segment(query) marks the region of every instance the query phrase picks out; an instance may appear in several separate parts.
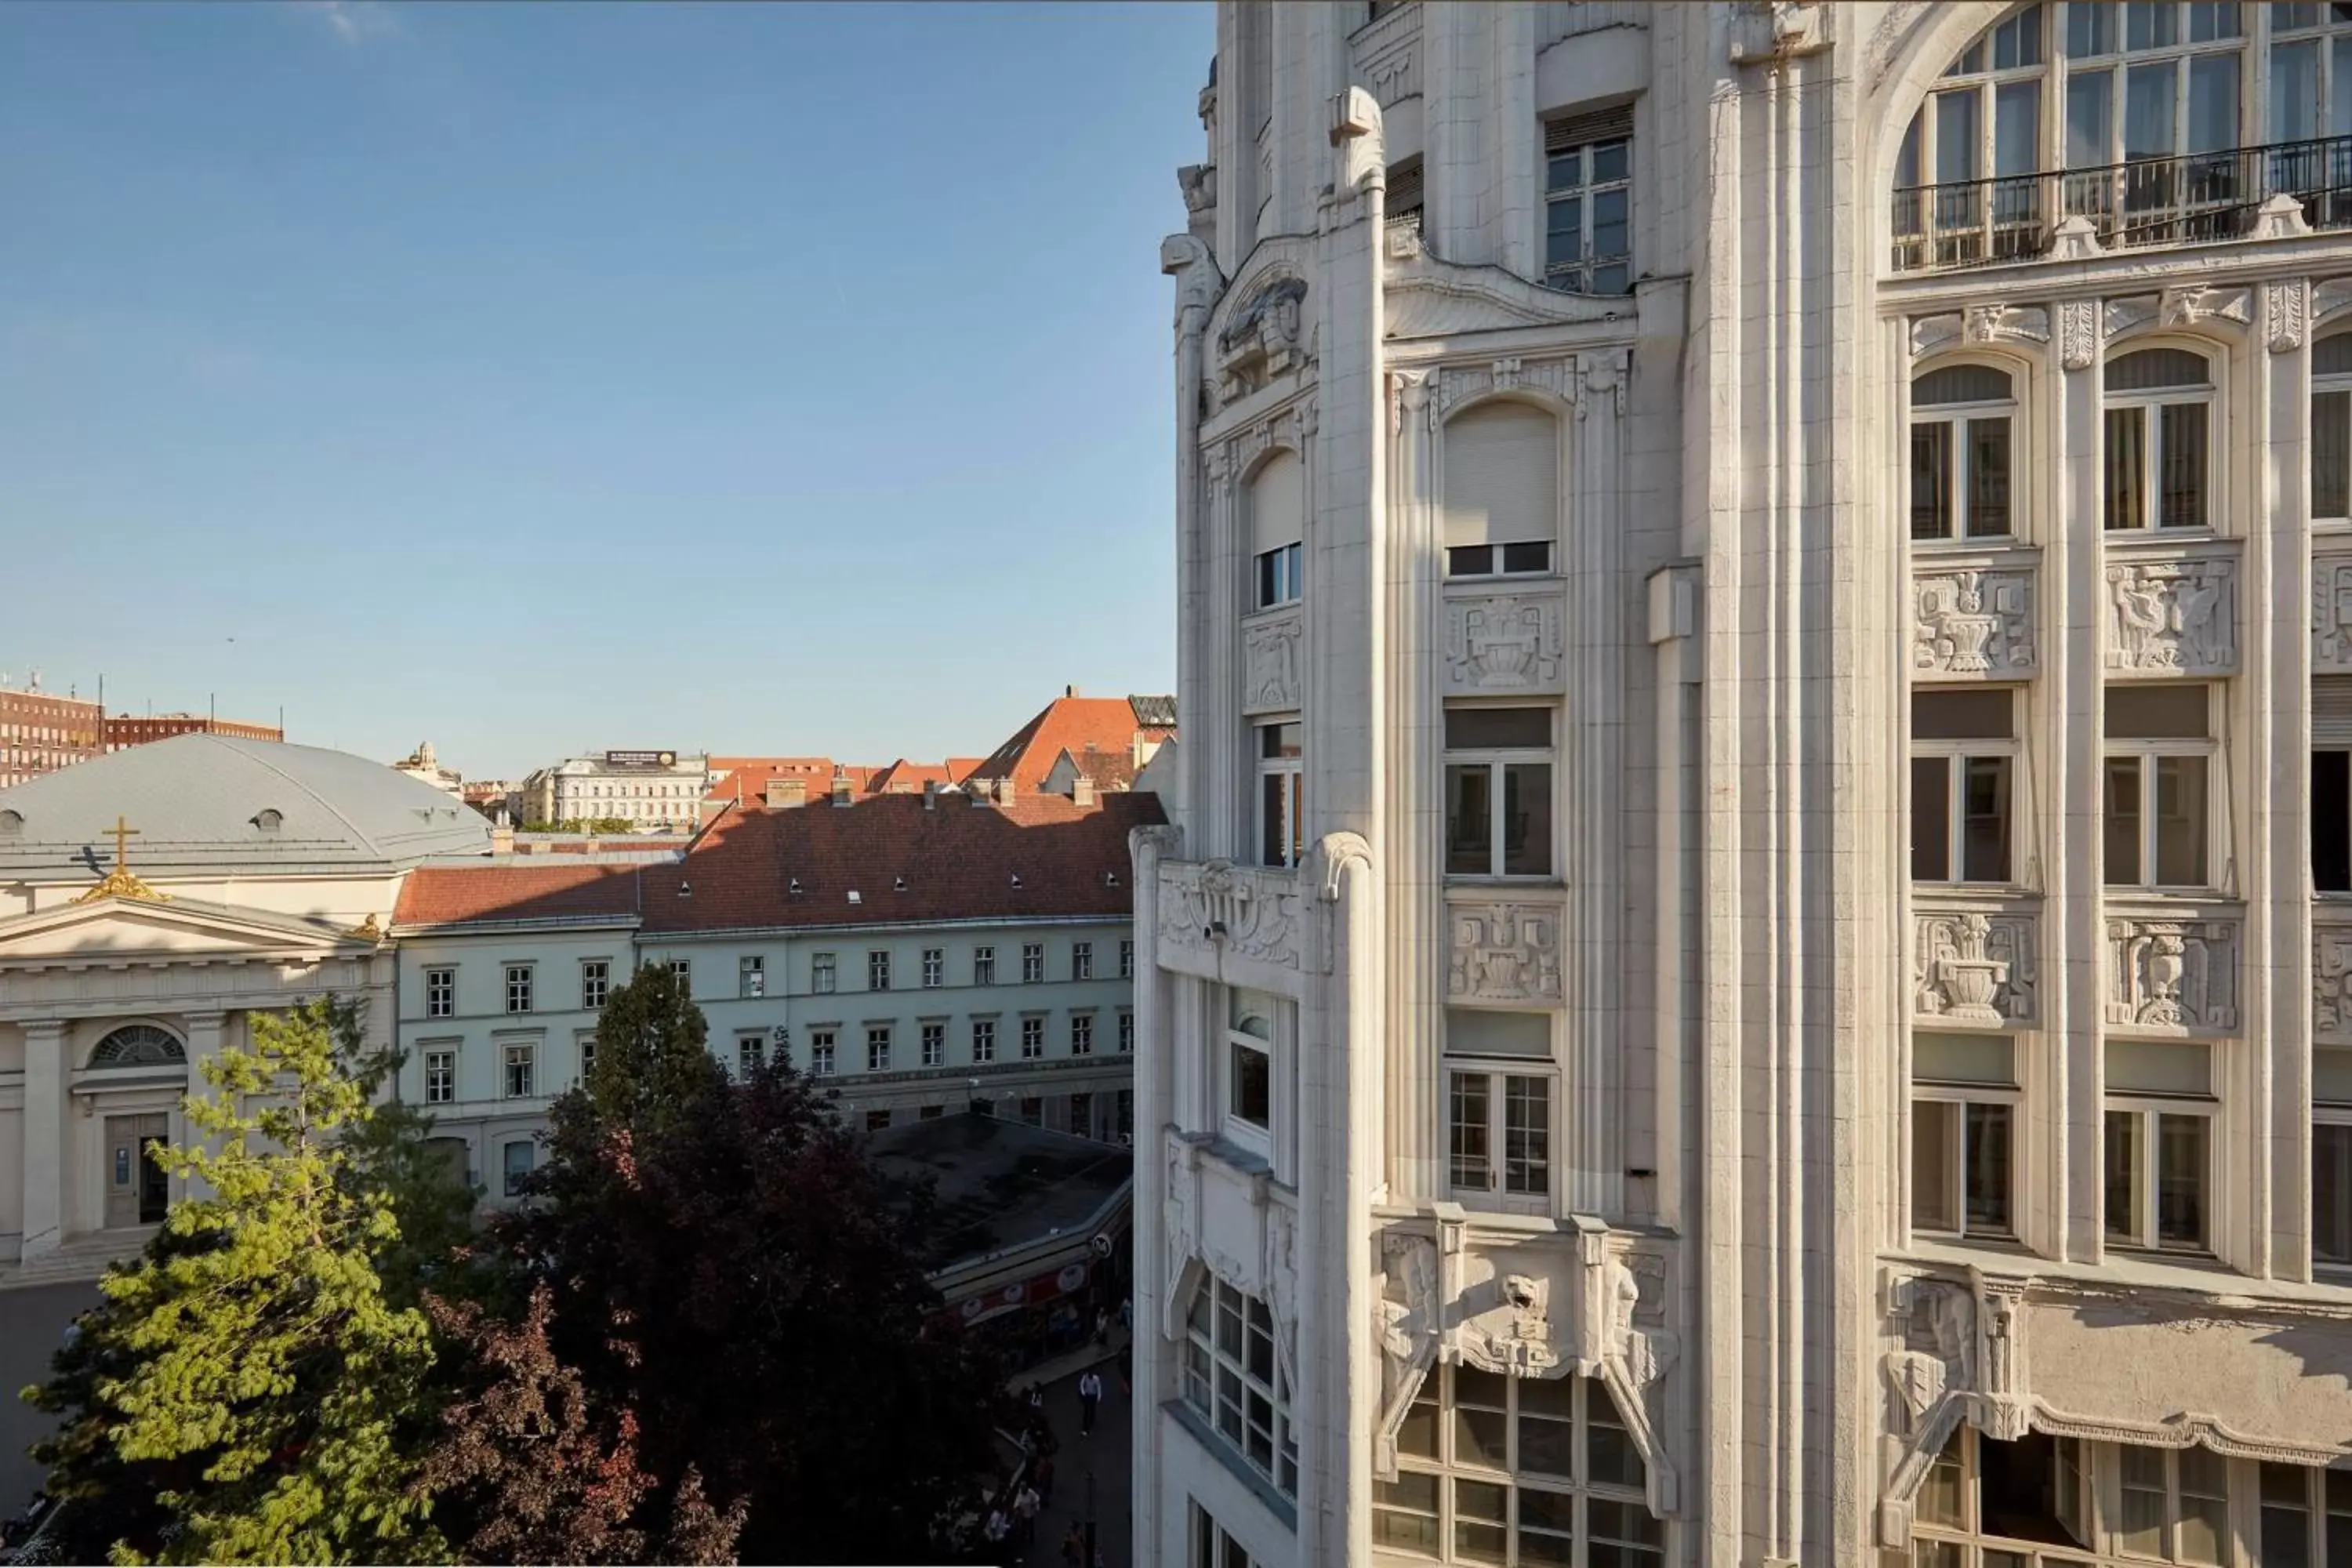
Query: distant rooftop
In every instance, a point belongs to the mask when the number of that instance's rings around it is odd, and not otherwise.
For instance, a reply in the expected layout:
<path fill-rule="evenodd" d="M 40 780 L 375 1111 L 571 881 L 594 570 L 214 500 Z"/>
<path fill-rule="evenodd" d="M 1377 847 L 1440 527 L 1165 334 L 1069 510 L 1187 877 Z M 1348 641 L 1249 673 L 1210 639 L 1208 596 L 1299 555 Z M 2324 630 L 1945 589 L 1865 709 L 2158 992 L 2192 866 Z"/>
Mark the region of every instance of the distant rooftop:
<path fill-rule="evenodd" d="M 1133 1177 L 1132 1151 L 1020 1122 L 965 1112 L 895 1125 L 870 1134 L 868 1151 L 877 1166 L 896 1178 L 932 1177 L 943 1226 L 940 1271 L 998 1252 L 1053 1238 L 1073 1237 L 1088 1225 Z"/>

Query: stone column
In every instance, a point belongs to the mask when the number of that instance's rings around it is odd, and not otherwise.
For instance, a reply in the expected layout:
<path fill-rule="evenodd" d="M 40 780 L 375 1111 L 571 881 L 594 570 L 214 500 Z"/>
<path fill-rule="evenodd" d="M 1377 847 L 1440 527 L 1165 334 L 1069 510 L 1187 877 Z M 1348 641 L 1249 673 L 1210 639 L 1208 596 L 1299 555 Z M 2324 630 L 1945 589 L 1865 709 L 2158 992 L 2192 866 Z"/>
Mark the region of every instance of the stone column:
<path fill-rule="evenodd" d="M 25 1025 L 25 1065 L 21 1259 L 27 1262 L 55 1251 L 63 1240 L 66 1205 L 68 1119 L 72 1114 L 67 1091 L 66 1020 L 44 1020 Z"/>
<path fill-rule="evenodd" d="M 1443 1197 L 1438 1123 L 1446 928 L 1441 849 L 1443 839 L 1442 700 L 1436 684 L 1444 627 L 1433 462 L 1433 370 L 1414 369 L 1391 373 L 1393 437 L 1381 444 L 1396 454 L 1390 493 L 1389 579 L 1386 591 L 1391 711 L 1384 756 L 1391 863 L 1386 875 L 1396 915 L 1388 948 L 1386 982 L 1391 1026 L 1387 1055 L 1386 1175 L 1392 1203 L 1415 1203 Z"/>
<path fill-rule="evenodd" d="M 221 1012 L 189 1014 L 185 1020 L 188 1037 L 189 1093 L 205 1092 L 206 1086 L 196 1070 L 198 1064 L 218 1056 L 227 1029 L 228 1015 Z M 185 1192 L 175 1196 L 199 1197 L 210 1195 L 208 1185 L 199 1176 L 186 1178 Z M 194 1138 L 194 1130 L 183 1125 L 174 1134 L 183 1140 Z M 205 1142 L 216 1151 L 219 1146 L 219 1140 L 210 1137 Z"/>
<path fill-rule="evenodd" d="M 1175 1360 L 1158 1305 L 1173 1282 L 1165 1279 L 1165 1248 L 1161 1245 L 1165 1128 L 1171 1119 L 1174 1042 L 1166 1008 L 1171 979 L 1157 965 L 1160 864 L 1181 849 L 1181 829 L 1157 825 L 1137 829 L 1130 835 L 1133 883 L 1135 963 L 1133 1005 L 1138 1048 L 1133 1066 L 1133 1184 L 1131 1205 L 1133 1397 L 1131 1401 L 1131 1474 L 1139 1479 L 1130 1498 L 1132 1562 L 1150 1563 L 1158 1556 L 1161 1418 L 1160 1405 L 1178 1394 Z"/>

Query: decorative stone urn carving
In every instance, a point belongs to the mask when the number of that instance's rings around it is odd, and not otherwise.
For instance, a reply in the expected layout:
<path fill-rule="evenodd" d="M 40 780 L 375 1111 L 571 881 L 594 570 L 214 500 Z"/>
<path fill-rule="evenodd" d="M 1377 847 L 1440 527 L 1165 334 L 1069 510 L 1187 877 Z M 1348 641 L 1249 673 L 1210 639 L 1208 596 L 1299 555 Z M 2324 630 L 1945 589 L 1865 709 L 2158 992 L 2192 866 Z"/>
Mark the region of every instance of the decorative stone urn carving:
<path fill-rule="evenodd" d="M 2238 984 L 2241 925 L 2236 920 L 2175 920 L 2124 917 L 2106 921 L 2109 973 L 2106 1014 L 2108 1024 L 2168 1031 L 2231 1032 L 2239 1027 Z"/>
<path fill-rule="evenodd" d="M 1492 692 L 1557 689 L 1562 677 L 1564 634 L 1560 595 L 1555 590 L 1453 599 L 1447 602 L 1445 654 L 1448 689 L 1465 692 Z"/>
<path fill-rule="evenodd" d="M 1919 1017 L 1969 1025 L 2000 1026 L 2032 1020 L 2034 921 L 2029 915 L 1973 910 L 1921 915 L 1916 923 L 1915 1012 Z"/>
<path fill-rule="evenodd" d="M 2034 669 L 2033 574 L 2030 569 L 1960 569 L 1921 573 L 1915 580 L 1916 610 L 1912 664 L 1925 677 L 1990 677 L 2000 679 L 2031 673 Z"/>

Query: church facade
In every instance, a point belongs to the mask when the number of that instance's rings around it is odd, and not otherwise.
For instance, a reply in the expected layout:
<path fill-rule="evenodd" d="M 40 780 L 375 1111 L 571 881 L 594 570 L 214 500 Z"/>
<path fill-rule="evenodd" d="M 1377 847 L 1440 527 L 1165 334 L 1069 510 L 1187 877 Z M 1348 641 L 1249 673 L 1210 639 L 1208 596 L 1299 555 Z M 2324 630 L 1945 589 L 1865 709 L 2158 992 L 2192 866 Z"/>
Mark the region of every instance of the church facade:
<path fill-rule="evenodd" d="M 1206 155 L 1179 174 L 1190 223 L 1161 249 L 1175 291 L 1181 751 L 1168 825 L 1135 836 L 1138 934 L 1136 1561 L 1250 1563 L 1906 1564 L 1977 1568 L 2320 1563 L 2352 1546 L 2352 17 L 2317 5 L 1226 4 L 1202 109 Z"/>

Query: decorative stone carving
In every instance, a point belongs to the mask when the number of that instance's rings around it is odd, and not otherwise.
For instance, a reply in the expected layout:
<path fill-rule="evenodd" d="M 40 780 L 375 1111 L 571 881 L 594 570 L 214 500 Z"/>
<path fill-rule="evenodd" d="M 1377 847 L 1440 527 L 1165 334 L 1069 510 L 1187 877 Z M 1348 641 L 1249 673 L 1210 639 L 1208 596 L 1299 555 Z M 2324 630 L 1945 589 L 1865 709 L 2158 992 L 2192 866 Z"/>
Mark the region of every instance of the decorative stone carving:
<path fill-rule="evenodd" d="M 1421 34 L 1417 17 L 1407 7 L 1397 7 L 1357 34 L 1349 45 L 1357 61 L 1357 73 L 1383 110 L 1422 91 L 1419 60 Z"/>
<path fill-rule="evenodd" d="M 2110 610 L 2106 658 L 2107 668 L 2136 673 L 2212 674 L 2234 671 L 2239 659 L 2235 592 L 2237 566 L 2233 559 L 2211 556 L 2111 563 L 2105 569 Z"/>
<path fill-rule="evenodd" d="M 1230 435 L 1216 449 L 1222 454 L 1223 471 L 1213 474 L 1213 483 L 1222 485 L 1227 478 L 1247 475 L 1268 451 L 1280 448 L 1306 455 L 1317 425 L 1318 408 L 1311 396 L 1294 399 Z"/>
<path fill-rule="evenodd" d="M 2352 926 L 2322 926 L 2315 929 L 2312 978 L 2314 1034 L 2336 1041 L 2352 1042 Z"/>
<path fill-rule="evenodd" d="M 2058 304 L 2058 337 L 2061 359 L 2064 369 L 2074 372 L 2087 369 L 2095 358 L 2098 342 L 2099 306 L 2095 300 L 2071 300 Z"/>
<path fill-rule="evenodd" d="M 1467 1317 L 1457 1332 L 1456 1343 L 1463 1359 L 1487 1371 L 1516 1376 L 1542 1375 L 1559 1364 L 1560 1356 L 1553 1342 L 1548 1310 L 1549 1280 L 1522 1274 L 1511 1274 L 1496 1283 L 1496 1304 Z"/>
<path fill-rule="evenodd" d="M 1269 1312 L 1274 1321 L 1276 1352 L 1286 1375 L 1296 1388 L 1295 1345 L 1297 1318 L 1297 1215 L 1286 1204 L 1270 1200 L 1265 1206 L 1265 1254 L 1261 1277 L 1265 1282 Z"/>
<path fill-rule="evenodd" d="M 1396 1474 L 1395 1447 L 1397 1433 L 1437 1353 L 1440 1333 L 1437 1247 L 1431 1237 L 1388 1232 L 1381 1239 L 1381 1265 L 1373 1303 L 1375 1338 L 1381 1351 L 1381 1402 L 1375 1438 L 1375 1469 L 1388 1479 Z"/>
<path fill-rule="evenodd" d="M 2312 230 L 2300 200 L 2292 195 L 2281 191 L 2267 198 L 2261 204 L 2249 232 L 2249 237 L 2256 239 L 2289 238 L 2309 234 Z"/>
<path fill-rule="evenodd" d="M 1915 1014 L 1921 1018 L 1987 1026 L 2031 1023 L 2035 1016 L 2035 921 L 2030 914 L 1970 912 L 1921 914 L 1915 923 Z"/>
<path fill-rule="evenodd" d="M 2263 285 L 2264 317 L 2269 351 L 2276 354 L 2300 349 L 2307 333 L 2310 292 L 2307 279 L 2296 279 L 2268 281 Z"/>
<path fill-rule="evenodd" d="M 2241 923 L 2234 919 L 2189 920 L 2117 917 L 2105 921 L 2108 969 L 2106 1020 L 2110 1025 L 2174 1031 L 2230 1032 L 2239 1027 Z"/>
<path fill-rule="evenodd" d="M 1167 1143 L 1162 1200 L 1165 1259 L 1161 1286 L 1166 1308 L 1164 1331 L 1171 1339 L 1181 1333 L 1184 1305 L 1180 1297 L 1184 1270 L 1197 1251 L 1198 1215 L 1193 1149 L 1180 1139 L 1171 1137 Z"/>
<path fill-rule="evenodd" d="M 1971 1292 L 1958 1284 L 1919 1279 L 1909 1283 L 1910 1312 L 1905 1317 L 1903 1346 L 1886 1354 L 1884 1364 L 1887 1377 L 1909 1418 L 1909 1432 L 1916 1434 L 1947 1394 L 1967 1394 L 1975 1385 L 1975 1303 Z"/>
<path fill-rule="evenodd" d="M 1216 360 L 1221 395 L 1229 402 L 1264 385 L 1270 377 L 1304 364 L 1307 357 L 1306 316 L 1303 308 L 1308 287 L 1304 278 L 1286 274 L 1269 278 L 1231 318 L 1217 337 Z"/>
<path fill-rule="evenodd" d="M 2049 321 L 2046 310 L 2039 307 L 2017 307 L 2000 304 L 1982 304 L 1969 307 L 1963 316 L 1963 335 L 1969 343 L 2024 342 L 2045 343 L 2049 339 Z"/>
<path fill-rule="evenodd" d="M 2245 288 L 2219 288 L 2199 284 L 2168 286 L 2160 296 L 2159 317 L 2163 326 L 2174 328 L 2189 327 L 2210 320 L 2224 320 L 2242 326 L 2251 322 L 2251 291 Z"/>
<path fill-rule="evenodd" d="M 1736 65 L 1776 62 L 1817 52 L 1831 46 L 1823 14 L 1828 8 L 1813 0 L 1742 0 L 1735 14 L 1730 42 L 1730 59 Z"/>
<path fill-rule="evenodd" d="M 1966 569 L 1920 574 L 1915 580 L 1916 615 L 1913 651 L 1914 669 L 1928 676 L 1980 677 L 2005 679 L 2031 674 L 2035 667 L 2033 613 L 2034 574 L 2029 569 Z"/>
<path fill-rule="evenodd" d="M 2323 556 L 2314 561 L 2313 581 L 2312 662 L 2314 673 L 2352 673 L 2352 558 Z"/>
<path fill-rule="evenodd" d="M 2150 294 L 2107 300 L 2104 304 L 2102 322 L 2103 336 L 2111 339 L 2157 321 L 2159 306 L 2159 296 Z"/>
<path fill-rule="evenodd" d="M 1460 404 L 1496 393 L 1523 390 L 1538 392 L 1563 405 L 1574 402 L 1574 363 L 1566 357 L 1532 361 L 1512 357 L 1498 359 L 1483 365 L 1449 365 L 1439 367 L 1435 405 L 1441 423 Z"/>
<path fill-rule="evenodd" d="M 1559 939 L 1559 911 L 1553 906 L 1499 901 L 1486 904 L 1450 907 L 1451 937 L 1447 987 L 1448 1000 L 1557 1004 L 1562 999 L 1562 987 Z"/>
<path fill-rule="evenodd" d="M 1597 353 L 1580 356 L 1577 363 L 1580 374 L 1574 389 L 1577 419 L 1583 421 L 1606 400 L 1610 410 L 1621 417 L 1624 415 L 1626 389 L 1630 377 L 1631 351 L 1622 349 L 1610 353 Z"/>
<path fill-rule="evenodd" d="M 1961 317 L 1955 311 L 1915 319 L 1911 324 L 1910 343 L 1912 355 L 1916 358 L 1927 356 L 1959 340 L 1962 329 Z"/>
<path fill-rule="evenodd" d="M 2051 259 L 2068 260 L 2090 259 L 2105 254 L 2105 247 L 2099 239 L 2095 224 L 2087 216 L 2074 215 L 2062 219 L 2054 227 L 2047 255 Z M 2068 368 L 2083 368 L 2077 364 Z"/>
<path fill-rule="evenodd" d="M 1226 859 L 1199 863 L 1163 863 L 1160 875 L 1159 941 L 1176 952 L 1216 950 L 1281 968 L 1298 968 L 1299 895 L 1296 875 L 1282 869 L 1237 867 Z"/>
<path fill-rule="evenodd" d="M 1446 669 L 1449 692 L 1495 692 L 1554 689 L 1560 682 L 1564 655 L 1563 607 L 1559 594 L 1554 590 L 1452 599 L 1446 601 Z"/>
<path fill-rule="evenodd" d="M 1249 623 L 1244 628 L 1244 704 L 1245 711 L 1294 710 L 1300 707 L 1299 648 L 1304 621 L 1296 610 Z"/>

